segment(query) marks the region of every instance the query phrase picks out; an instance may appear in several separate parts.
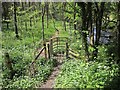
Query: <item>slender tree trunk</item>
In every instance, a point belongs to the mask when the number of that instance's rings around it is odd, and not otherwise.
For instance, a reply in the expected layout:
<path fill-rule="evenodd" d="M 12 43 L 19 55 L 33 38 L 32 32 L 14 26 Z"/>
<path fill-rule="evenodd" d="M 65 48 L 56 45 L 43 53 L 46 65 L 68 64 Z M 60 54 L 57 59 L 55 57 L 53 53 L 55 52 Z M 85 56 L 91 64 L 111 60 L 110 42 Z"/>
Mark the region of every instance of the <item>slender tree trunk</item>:
<path fill-rule="evenodd" d="M 21 2 L 22 8 L 23 11 L 24 9 L 24 2 Z"/>
<path fill-rule="evenodd" d="M 7 29 L 9 29 L 9 22 L 6 22 L 7 26 Z"/>
<path fill-rule="evenodd" d="M 96 57 L 97 57 L 98 52 L 98 48 L 97 48 L 99 44 L 99 41 L 101 34 L 102 21 L 104 10 L 104 8 L 105 2 L 101 2 L 100 6 L 99 8 L 98 3 L 95 3 L 96 7 L 95 13 L 96 21 L 96 38 L 94 48 L 95 50 L 93 52 L 93 58 Z"/>
<path fill-rule="evenodd" d="M 63 23 L 65 31 L 66 31 L 66 25 L 65 16 L 65 12 L 64 12 L 66 8 L 66 2 L 63 2 L 63 9 L 65 9 L 61 12 L 63 13 L 63 19 L 64 17 L 63 22 Z"/>
<path fill-rule="evenodd" d="M 120 63 L 120 0 L 118 3 L 118 22 L 117 20 L 118 24 L 118 28 L 117 26 L 118 30 L 118 52 L 117 50 L 118 54 L 118 61 L 116 62 Z"/>
<path fill-rule="evenodd" d="M 86 24 L 87 26 L 86 27 L 89 32 L 90 42 L 91 45 L 93 45 L 93 38 L 92 25 L 92 2 L 88 2 L 87 7 L 87 17 Z"/>
<path fill-rule="evenodd" d="M 29 2 L 29 8 L 31 6 L 31 2 Z"/>
<path fill-rule="evenodd" d="M 100 36 L 101 36 L 101 32 L 102 20 L 104 10 L 104 6 L 105 2 L 101 2 L 100 9 L 99 7 L 98 12 L 96 18 L 96 41 L 95 43 L 98 47 Z"/>
<path fill-rule="evenodd" d="M 91 17 L 90 16 L 91 4 L 93 3 L 89 2 L 88 2 L 87 6 L 86 15 L 87 15 L 86 26 L 87 30 L 89 28 L 90 20 Z"/>
<path fill-rule="evenodd" d="M 48 21 L 49 17 L 48 19 L 49 13 L 49 4 L 50 3 L 46 2 L 46 10 L 47 22 L 47 29 L 49 25 L 49 19 Z"/>
<path fill-rule="evenodd" d="M 74 2 L 74 16 L 73 14 L 74 18 L 74 28 L 76 31 L 76 8 L 75 10 L 76 6 L 76 2 Z"/>
<path fill-rule="evenodd" d="M 16 6 L 16 2 L 14 2 L 14 24 L 15 30 L 16 38 L 19 38 L 17 25 L 17 16 L 16 12 L 17 8 Z"/>
<path fill-rule="evenodd" d="M 43 5 L 42 10 L 42 34 L 43 42 L 45 38 L 44 33 L 44 19 L 45 11 L 45 7 Z"/>
<path fill-rule="evenodd" d="M 89 20 L 90 28 L 90 33 L 89 31 L 90 35 L 89 33 L 90 37 L 90 43 L 93 47 L 94 43 L 94 33 L 92 25 L 93 22 L 92 17 L 92 3 L 90 1 L 89 12 L 89 18 L 88 16 Z"/>

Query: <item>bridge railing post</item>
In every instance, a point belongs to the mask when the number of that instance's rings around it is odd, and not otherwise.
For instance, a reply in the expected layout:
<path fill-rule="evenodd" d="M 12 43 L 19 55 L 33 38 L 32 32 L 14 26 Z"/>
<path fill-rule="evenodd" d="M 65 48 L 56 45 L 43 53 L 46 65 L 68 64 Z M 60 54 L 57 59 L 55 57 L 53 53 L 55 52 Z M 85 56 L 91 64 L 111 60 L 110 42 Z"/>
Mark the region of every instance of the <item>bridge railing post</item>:
<path fill-rule="evenodd" d="M 59 43 L 58 39 L 60 38 L 56 37 L 57 41 L 57 51 L 58 49 L 58 41 Z"/>
<path fill-rule="evenodd" d="M 46 43 L 44 42 L 43 46 L 44 44 L 44 48 L 45 52 L 44 51 L 45 55 L 45 59 L 47 59 L 47 52 L 46 47 Z"/>
<path fill-rule="evenodd" d="M 50 39 L 50 57 L 52 57 L 53 53 L 53 41 L 54 40 Z"/>

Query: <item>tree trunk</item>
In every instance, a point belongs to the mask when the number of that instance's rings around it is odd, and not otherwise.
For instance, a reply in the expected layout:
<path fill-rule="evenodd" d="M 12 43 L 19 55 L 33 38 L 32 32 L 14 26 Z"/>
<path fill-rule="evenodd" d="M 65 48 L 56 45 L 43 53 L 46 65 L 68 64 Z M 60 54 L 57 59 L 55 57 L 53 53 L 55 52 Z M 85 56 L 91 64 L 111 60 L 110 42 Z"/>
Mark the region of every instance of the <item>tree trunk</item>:
<path fill-rule="evenodd" d="M 44 42 L 45 37 L 44 34 L 44 19 L 45 11 L 45 7 L 43 5 L 42 10 L 42 38 Z"/>
<path fill-rule="evenodd" d="M 117 50 L 118 56 L 118 61 L 116 62 L 120 63 L 120 51 L 119 53 L 120 49 L 120 0 L 118 3 L 118 22 L 117 20 L 118 26 L 117 25 L 118 31 L 118 52 Z"/>
<path fill-rule="evenodd" d="M 21 2 L 22 10 L 24 10 L 24 2 Z"/>
<path fill-rule="evenodd" d="M 89 54 L 88 50 L 87 37 L 87 32 L 86 34 L 87 28 L 87 23 L 86 25 L 87 17 L 87 11 L 86 13 L 87 9 L 86 11 L 86 6 L 84 2 L 78 2 L 78 6 L 82 7 L 81 8 L 82 16 L 82 36 L 83 44 L 85 45 L 83 45 L 85 52 L 86 59 L 89 60 Z"/>
<path fill-rule="evenodd" d="M 48 18 L 49 14 L 49 3 L 47 1 L 45 7 L 46 7 L 46 11 L 47 21 L 47 29 L 49 25 L 49 23 L 48 19 L 50 18 Z"/>
<path fill-rule="evenodd" d="M 90 35 L 90 44 L 92 46 L 94 45 L 94 31 L 93 31 L 93 27 L 92 27 L 93 20 L 92 20 L 92 3 L 90 2 L 89 4 L 91 5 L 89 5 L 89 16 L 88 16 L 88 19 L 89 19 L 89 25 L 90 25 L 90 29 L 89 29 L 90 31 L 89 31 L 89 35 Z M 88 25 L 88 24 L 87 24 Z M 88 27 L 88 26 L 87 26 Z"/>
<path fill-rule="evenodd" d="M 29 2 L 29 8 L 31 6 L 31 2 Z"/>
<path fill-rule="evenodd" d="M 14 26 L 15 30 L 16 38 L 19 38 L 17 25 L 17 16 L 16 12 L 17 8 L 16 6 L 16 2 L 14 2 Z"/>
<path fill-rule="evenodd" d="M 74 2 L 74 28 L 76 31 L 76 2 Z"/>
<path fill-rule="evenodd" d="M 61 12 L 63 13 L 63 19 L 64 17 L 63 22 L 63 23 L 65 31 L 66 31 L 66 25 L 65 16 L 65 12 L 64 12 L 66 8 L 66 2 L 63 2 L 63 9 L 65 9 Z"/>
<path fill-rule="evenodd" d="M 98 47 L 100 36 L 101 36 L 101 32 L 102 20 L 104 10 L 104 6 L 105 2 L 102 2 L 100 6 L 100 8 L 98 8 L 98 9 L 96 17 L 96 41 L 95 43 Z M 97 7 L 98 7 L 98 6 L 97 5 Z"/>
<path fill-rule="evenodd" d="M 98 3 L 95 3 L 96 7 L 96 12 L 95 10 L 96 16 L 95 15 L 96 19 L 96 39 L 94 49 L 95 49 L 93 53 L 93 58 L 96 57 L 97 57 L 98 52 L 98 48 L 97 48 L 99 44 L 99 40 L 101 35 L 101 31 L 102 21 L 104 10 L 104 8 L 105 2 L 101 2 L 100 6 L 99 8 Z"/>

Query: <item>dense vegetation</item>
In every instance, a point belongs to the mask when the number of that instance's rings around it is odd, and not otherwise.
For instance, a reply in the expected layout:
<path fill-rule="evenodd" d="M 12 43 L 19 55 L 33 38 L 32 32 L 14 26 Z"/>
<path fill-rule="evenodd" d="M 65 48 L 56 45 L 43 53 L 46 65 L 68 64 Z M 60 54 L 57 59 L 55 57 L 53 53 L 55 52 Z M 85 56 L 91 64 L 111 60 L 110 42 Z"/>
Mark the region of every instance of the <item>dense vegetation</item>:
<path fill-rule="evenodd" d="M 109 60 L 105 59 L 106 56 L 104 57 L 105 53 L 104 47 L 100 47 L 100 48 L 104 49 L 99 51 L 104 55 L 99 56 L 102 57 L 103 57 L 105 58 L 101 58 L 97 59 L 97 61 L 94 61 L 86 62 L 83 60 L 67 60 L 63 65 L 60 73 L 56 80 L 56 82 L 55 87 L 58 88 L 107 88 L 118 89 L 119 85 L 119 79 L 120 81 L 119 74 L 119 67 L 118 65 L 114 63 L 114 61 L 109 62 Z M 104 60 L 101 60 L 102 59 Z M 115 77 L 117 78 L 114 78 Z M 109 83 L 110 82 L 112 83 Z"/>
<path fill-rule="evenodd" d="M 59 36 L 64 37 L 68 37 L 69 41 L 65 43 L 69 43 L 69 48 L 73 50 L 74 58 L 69 56 L 65 59 L 60 72 L 55 81 L 54 88 L 107 88 L 120 89 L 119 80 L 120 82 L 120 76 L 119 72 L 120 66 L 120 52 L 119 54 L 120 48 L 120 2 L 113 2 L 115 3 L 107 2 L 49 2 L 2 2 L 2 27 L 0 32 L 0 36 L 3 36 L 0 40 L 2 47 L 0 52 L 1 58 L 0 56 L 0 61 L 2 65 L 2 69 L 0 77 L 0 81 L 0 85 L 4 88 L 23 88 L 40 87 L 42 83 L 46 81 L 55 67 L 58 65 L 58 60 L 51 58 L 47 58 L 41 55 L 36 61 L 35 59 L 38 54 L 40 50 L 44 45 L 48 41 L 58 33 Z M 62 52 L 66 52 L 66 48 L 55 48 L 56 53 Z"/>

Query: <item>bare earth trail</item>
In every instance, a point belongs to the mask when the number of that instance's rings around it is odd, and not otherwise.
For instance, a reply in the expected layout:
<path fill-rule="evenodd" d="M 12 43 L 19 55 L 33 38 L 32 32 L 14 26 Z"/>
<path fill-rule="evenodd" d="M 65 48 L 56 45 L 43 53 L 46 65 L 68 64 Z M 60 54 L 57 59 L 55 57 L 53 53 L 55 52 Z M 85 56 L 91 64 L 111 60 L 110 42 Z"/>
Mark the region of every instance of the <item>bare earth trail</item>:
<path fill-rule="evenodd" d="M 58 75 L 59 74 L 62 62 L 60 61 L 64 58 L 61 58 L 61 56 L 57 56 L 57 60 L 58 64 L 56 67 L 55 66 L 51 74 L 48 78 L 40 87 L 41 88 L 54 88 L 54 86 L 55 80 Z M 59 32 L 57 32 L 51 37 L 53 38 L 57 36 L 59 36 Z M 41 54 L 41 56 L 44 56 L 44 50 Z M 47 42 L 45 43 L 47 44 L 51 42 L 49 41 Z"/>
<path fill-rule="evenodd" d="M 59 65 L 53 69 L 53 71 L 46 82 L 43 83 L 40 88 L 54 88 L 54 86 L 55 80 L 59 73 L 61 66 L 62 65 Z"/>

